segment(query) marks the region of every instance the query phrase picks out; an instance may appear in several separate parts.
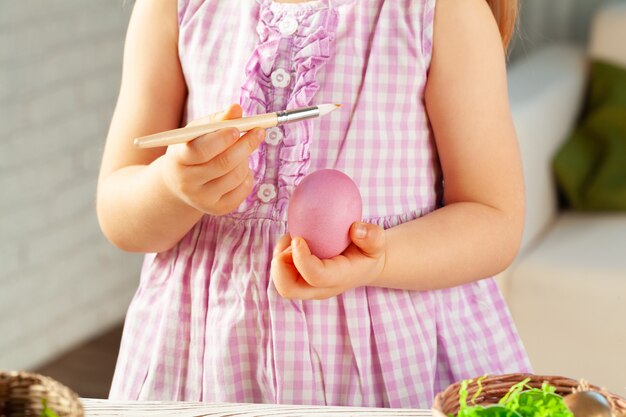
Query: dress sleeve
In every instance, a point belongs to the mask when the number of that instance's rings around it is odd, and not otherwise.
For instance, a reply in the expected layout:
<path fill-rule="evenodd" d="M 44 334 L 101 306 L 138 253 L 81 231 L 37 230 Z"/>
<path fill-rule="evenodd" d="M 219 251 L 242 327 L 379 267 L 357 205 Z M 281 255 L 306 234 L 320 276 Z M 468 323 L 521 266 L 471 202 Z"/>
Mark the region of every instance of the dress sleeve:
<path fill-rule="evenodd" d="M 424 58 L 425 68 L 427 72 L 430 67 L 430 64 L 432 55 L 433 45 L 434 22 L 435 12 L 436 0 L 422 0 L 423 4 L 422 15 L 422 43 L 421 41 L 422 53 Z"/>
<path fill-rule="evenodd" d="M 178 22 L 179 28 L 181 25 L 182 17 L 188 4 L 188 0 L 178 0 L 177 3 L 177 10 Z"/>
<path fill-rule="evenodd" d="M 185 22 L 189 20 L 191 15 L 199 8 L 201 1 L 191 0 L 177 0 L 178 22 L 179 28 L 183 26 Z"/>

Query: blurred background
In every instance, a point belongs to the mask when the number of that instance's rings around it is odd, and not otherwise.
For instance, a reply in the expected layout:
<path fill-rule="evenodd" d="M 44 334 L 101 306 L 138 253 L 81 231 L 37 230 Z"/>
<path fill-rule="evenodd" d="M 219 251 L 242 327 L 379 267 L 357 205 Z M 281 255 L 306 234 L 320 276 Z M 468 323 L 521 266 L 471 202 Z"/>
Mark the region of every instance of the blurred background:
<path fill-rule="evenodd" d="M 120 83 L 123 43 L 133 2 L 92 0 L 0 0 L 0 369 L 40 371 L 62 381 L 86 397 L 106 397 L 115 361 L 123 318 L 138 281 L 141 256 L 121 252 L 106 241 L 99 230 L 95 213 L 95 189 L 101 154 Z M 511 87 L 514 115 L 521 136 L 531 135 L 533 105 L 529 96 L 536 74 L 549 86 L 559 84 L 562 72 L 553 65 L 571 64 L 581 77 L 586 76 L 580 60 L 586 56 L 593 17 L 608 1 L 592 0 L 522 0 L 519 31 L 510 55 L 511 80 L 521 84 Z M 565 100 L 542 113 L 555 141 L 562 141 L 573 127 L 581 106 L 583 78 L 579 78 L 563 88 Z M 526 310 L 538 311 L 544 319 L 535 326 L 553 327 L 570 326 L 571 332 L 578 332 L 576 321 L 562 319 L 572 312 L 563 309 L 553 314 L 538 305 L 523 306 L 514 296 L 525 293 L 512 272 L 501 279 L 516 318 L 525 323 L 535 318 L 522 316 Z M 529 215 L 541 217 L 547 203 L 550 214 L 525 236 L 525 253 L 532 252 L 558 220 L 559 210 L 553 193 L 542 189 L 531 199 L 538 209 L 529 208 Z M 541 371 L 581 373 L 586 371 L 567 367 L 573 360 L 563 354 L 573 342 L 553 347 L 554 356 L 539 359 Z M 526 171 L 540 174 L 547 190 L 554 186 L 545 160 L 537 161 L 533 149 L 524 149 Z M 626 372 L 611 378 L 597 372 L 600 382 L 585 374 L 577 375 L 626 394 Z M 561 112 L 560 103 L 571 107 L 569 115 L 559 122 L 561 127 L 550 130 L 551 111 Z M 624 348 L 626 325 L 618 323 L 607 330 Z M 537 337 L 528 326 L 520 330 L 528 346 Z M 619 246 L 626 239 L 618 233 L 615 258 L 626 259 Z M 539 66 L 545 61 L 549 67 L 535 74 L 527 61 Z M 544 49 L 555 43 L 569 43 L 573 48 Z M 554 270 L 549 250 L 539 255 Z M 623 284 L 612 289 L 623 303 Z M 599 264 L 621 268 L 622 264 L 604 259 Z M 623 371 L 626 360 L 623 354 L 614 359 Z M 522 264 L 524 274 L 534 274 L 533 269 Z M 616 271 L 626 282 L 626 268 Z M 589 304 L 575 297 L 573 306 Z M 594 326 L 602 329 L 605 323 L 597 318 Z M 535 297 L 532 288 L 527 299 Z M 619 41 L 626 42 L 626 34 Z"/>

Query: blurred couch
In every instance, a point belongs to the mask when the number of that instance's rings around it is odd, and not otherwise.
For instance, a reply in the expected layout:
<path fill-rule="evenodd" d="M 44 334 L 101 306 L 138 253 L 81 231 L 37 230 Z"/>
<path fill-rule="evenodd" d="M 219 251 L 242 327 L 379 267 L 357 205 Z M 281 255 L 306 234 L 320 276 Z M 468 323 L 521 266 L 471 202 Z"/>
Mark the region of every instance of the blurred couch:
<path fill-rule="evenodd" d="M 509 69 L 509 93 L 524 166 L 527 198 L 527 220 L 520 254 L 514 264 L 497 278 L 501 286 L 528 352 L 536 373 L 561 375 L 585 379 L 594 384 L 601 385 L 619 395 L 626 396 L 626 213 L 577 212 L 560 211 L 551 165 L 553 156 L 576 124 L 585 95 L 587 66 L 590 59 L 601 59 L 626 66 L 626 3 L 622 2 L 603 7 L 594 18 L 588 49 L 557 45 L 546 47 L 514 63 Z"/>

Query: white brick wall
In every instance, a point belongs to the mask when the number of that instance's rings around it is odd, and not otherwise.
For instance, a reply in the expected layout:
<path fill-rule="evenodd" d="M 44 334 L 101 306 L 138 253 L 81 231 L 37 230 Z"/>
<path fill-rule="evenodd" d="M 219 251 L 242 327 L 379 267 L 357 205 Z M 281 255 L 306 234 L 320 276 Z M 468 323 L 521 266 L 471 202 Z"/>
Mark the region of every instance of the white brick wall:
<path fill-rule="evenodd" d="M 95 191 L 100 159 L 119 84 L 125 31 L 132 5 L 122 0 L 0 0 L 0 369 L 31 369 L 122 320 L 137 283 L 141 256 L 124 253 L 111 246 L 100 233 L 95 212 Z"/>

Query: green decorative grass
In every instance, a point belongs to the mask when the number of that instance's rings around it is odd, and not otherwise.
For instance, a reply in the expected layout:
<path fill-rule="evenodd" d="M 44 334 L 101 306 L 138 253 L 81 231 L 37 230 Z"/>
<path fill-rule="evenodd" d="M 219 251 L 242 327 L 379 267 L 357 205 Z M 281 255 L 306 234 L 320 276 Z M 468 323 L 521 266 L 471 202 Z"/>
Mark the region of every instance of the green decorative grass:
<path fill-rule="evenodd" d="M 46 399 L 42 399 L 42 401 L 43 409 L 41 414 L 40 417 L 59 417 L 54 411 L 47 407 L 47 403 Z"/>
<path fill-rule="evenodd" d="M 512 386 L 505 396 L 501 398 L 498 404 L 486 406 L 476 405 L 475 402 L 482 390 L 482 380 L 486 377 L 481 377 L 476 380 L 478 388 L 468 404 L 468 387 L 474 380 L 462 380 L 459 392 L 459 400 L 460 408 L 456 417 L 574 417 L 566 406 L 561 396 L 555 393 L 556 388 L 544 382 L 539 390 L 526 385 L 530 379 L 528 378 Z M 455 417 L 452 413 L 449 417 Z"/>

